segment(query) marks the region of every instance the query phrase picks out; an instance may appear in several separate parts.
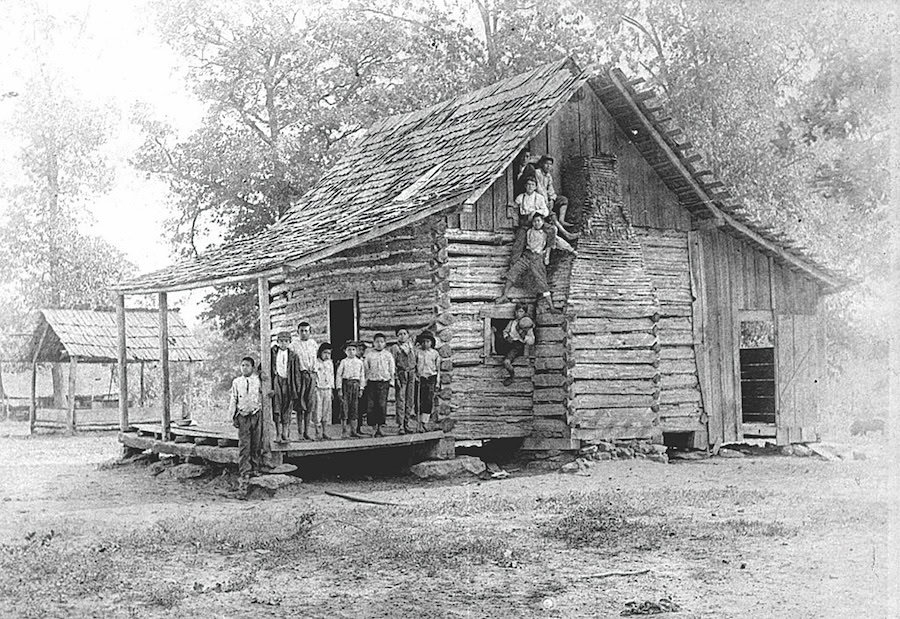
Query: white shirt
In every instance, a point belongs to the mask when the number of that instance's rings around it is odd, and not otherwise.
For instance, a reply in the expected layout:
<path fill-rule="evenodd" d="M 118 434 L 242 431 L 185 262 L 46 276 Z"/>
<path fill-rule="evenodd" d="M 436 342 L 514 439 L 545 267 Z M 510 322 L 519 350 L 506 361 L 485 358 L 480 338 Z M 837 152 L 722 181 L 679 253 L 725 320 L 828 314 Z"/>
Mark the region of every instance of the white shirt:
<path fill-rule="evenodd" d="M 343 380 L 360 380 L 360 388 L 364 388 L 366 381 L 364 368 L 362 359 L 355 357 L 352 358 L 348 357 L 341 360 L 337 370 L 336 384 L 340 389 Z"/>
<path fill-rule="evenodd" d="M 261 409 L 261 388 L 260 381 L 257 375 L 254 374 L 248 377 L 240 376 L 233 379 L 230 396 L 231 400 L 230 412 L 245 416 L 256 412 Z"/>
<path fill-rule="evenodd" d="M 546 248 L 546 234 L 540 229 L 536 230 L 532 227 L 529 227 L 526 234 L 526 248 L 534 253 L 539 254 L 543 253 Z"/>
<path fill-rule="evenodd" d="M 313 372 L 315 369 L 315 362 L 317 358 L 318 344 L 314 339 L 310 338 L 306 340 L 293 340 L 291 345 L 299 359 L 299 369 L 302 371 L 308 371 Z"/>
<path fill-rule="evenodd" d="M 278 376 L 284 378 L 288 378 L 288 361 L 289 349 L 279 349 L 276 355 L 276 365 L 275 369 Z"/>
<path fill-rule="evenodd" d="M 316 385 L 318 389 L 333 389 L 335 386 L 335 369 L 331 360 L 316 359 L 315 365 L 316 377 Z"/>
<path fill-rule="evenodd" d="M 424 378 L 437 375 L 439 371 L 440 359 L 440 354 L 434 347 L 420 351 L 417 357 L 417 375 Z"/>
<path fill-rule="evenodd" d="M 540 213 L 546 217 L 549 215 L 549 211 L 546 199 L 539 193 L 536 192 L 532 194 L 523 193 L 515 198 L 515 203 L 519 210 L 520 215 L 528 217 L 536 212 Z"/>
<path fill-rule="evenodd" d="M 367 352 L 364 358 L 364 364 L 367 381 L 393 381 L 396 376 L 396 369 L 393 355 L 386 348 L 379 351 L 373 349 Z"/>
<path fill-rule="evenodd" d="M 535 170 L 535 176 L 537 183 L 537 192 L 546 198 L 547 202 L 551 202 L 555 200 L 557 196 L 553 185 L 552 176 L 543 172 L 540 168 Z"/>

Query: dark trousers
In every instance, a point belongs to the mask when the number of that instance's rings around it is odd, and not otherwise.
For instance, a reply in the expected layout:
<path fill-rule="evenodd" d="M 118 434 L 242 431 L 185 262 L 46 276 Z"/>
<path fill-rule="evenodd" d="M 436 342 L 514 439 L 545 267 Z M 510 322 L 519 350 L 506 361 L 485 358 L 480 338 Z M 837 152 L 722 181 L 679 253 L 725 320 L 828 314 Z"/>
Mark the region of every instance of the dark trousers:
<path fill-rule="evenodd" d="M 352 424 L 357 421 L 358 413 L 358 405 L 360 393 L 360 380 L 343 379 L 341 384 L 342 400 L 342 424 L 348 422 Z"/>
<path fill-rule="evenodd" d="M 275 374 L 273 384 L 273 418 L 275 422 L 286 426 L 290 424 L 292 409 L 292 401 L 288 379 Z"/>
<path fill-rule="evenodd" d="M 516 285 L 523 279 L 526 273 L 530 273 L 534 282 L 535 290 L 538 294 L 543 294 L 550 291 L 549 286 L 547 281 L 546 268 L 543 261 L 543 255 L 526 250 L 511 266 L 507 274 L 507 281 L 509 285 Z"/>
<path fill-rule="evenodd" d="M 261 430 L 261 414 L 257 412 L 249 415 L 237 415 L 238 425 L 239 457 L 239 474 L 248 475 L 253 471 L 261 470 L 261 445 L 262 441 Z"/>
<path fill-rule="evenodd" d="M 430 415 L 433 410 L 433 405 L 436 389 L 437 375 L 419 378 L 419 413 L 423 415 Z"/>
<path fill-rule="evenodd" d="M 303 433 L 303 420 L 305 415 L 312 413 L 315 409 L 315 378 L 311 371 L 300 371 L 300 376 L 298 392 L 294 403 L 294 407 L 297 412 L 298 427 L 301 434 Z"/>
<path fill-rule="evenodd" d="M 390 385 L 390 381 L 379 381 L 373 380 L 367 382 L 366 388 L 368 396 L 367 399 L 367 419 L 370 426 L 382 425 L 386 422 L 387 403 Z"/>
<path fill-rule="evenodd" d="M 408 425 L 410 421 L 415 419 L 415 383 L 416 379 L 415 370 L 398 370 L 395 391 L 396 421 L 398 426 L 408 429 Z"/>

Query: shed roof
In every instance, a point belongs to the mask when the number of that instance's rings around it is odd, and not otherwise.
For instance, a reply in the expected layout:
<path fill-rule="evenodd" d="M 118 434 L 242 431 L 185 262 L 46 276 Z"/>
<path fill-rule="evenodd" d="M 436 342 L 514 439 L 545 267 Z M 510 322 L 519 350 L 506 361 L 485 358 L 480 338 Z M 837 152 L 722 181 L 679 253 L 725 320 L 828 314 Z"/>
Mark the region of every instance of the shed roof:
<path fill-rule="evenodd" d="M 703 211 L 731 234 L 744 238 L 778 259 L 804 271 L 830 289 L 847 283 L 800 248 L 790 246 L 790 239 L 746 216 L 717 179 L 701 168 L 699 155 L 688 153 L 688 143 L 673 140 L 674 127 L 667 131 L 646 102 L 654 96 L 653 91 L 636 92 L 618 69 L 595 74 L 581 70 L 568 58 L 415 112 L 393 116 L 375 123 L 359 138 L 339 162 L 273 226 L 256 237 L 222 245 L 201 256 L 119 283 L 116 290 L 142 292 L 185 289 L 281 273 L 365 242 L 446 209 L 475 201 L 511 163 L 520 150 L 582 86 L 589 82 L 611 114 L 637 146 L 692 215 Z"/>
<path fill-rule="evenodd" d="M 51 362 L 64 361 L 76 356 L 81 361 L 106 363 L 116 361 L 118 348 L 118 332 L 115 311 L 56 309 L 38 309 L 36 325 L 19 357 L 30 362 L 37 355 L 37 362 Z M 159 361 L 159 315 L 156 310 L 128 309 L 126 313 L 126 338 L 127 360 L 132 361 Z M 202 361 L 205 356 L 199 344 L 176 310 L 170 310 L 168 314 L 169 356 L 171 361 Z"/>

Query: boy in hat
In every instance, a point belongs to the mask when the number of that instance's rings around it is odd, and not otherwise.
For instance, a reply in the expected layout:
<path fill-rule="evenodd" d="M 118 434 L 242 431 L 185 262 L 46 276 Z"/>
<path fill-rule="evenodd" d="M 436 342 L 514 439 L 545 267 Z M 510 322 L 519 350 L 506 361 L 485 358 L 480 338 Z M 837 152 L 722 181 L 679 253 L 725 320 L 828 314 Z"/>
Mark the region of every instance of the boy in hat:
<path fill-rule="evenodd" d="M 433 404 L 440 373 L 440 355 L 435 348 L 435 337 L 428 331 L 423 331 L 417 339 L 422 347 L 417 356 L 417 367 L 416 371 L 419 385 L 419 402 L 420 424 L 416 431 L 421 431 L 423 425 L 428 423 L 433 410 Z"/>
<path fill-rule="evenodd" d="M 336 383 L 339 397 L 342 403 L 342 437 L 348 437 L 348 423 L 350 430 L 350 436 L 356 437 L 360 436 L 361 420 L 358 416 L 358 406 L 361 390 L 365 388 L 366 380 L 363 363 L 357 356 L 358 344 L 352 341 L 346 343 L 344 349 L 346 356 L 340 363 L 337 370 Z"/>
<path fill-rule="evenodd" d="M 411 341 L 408 329 L 401 327 L 396 329 L 397 342 L 391 346 L 391 352 L 394 358 L 396 371 L 395 394 L 395 415 L 400 435 L 411 431 L 409 424 L 414 417 L 415 413 L 416 354 L 416 350 Z"/>
<path fill-rule="evenodd" d="M 318 352 L 318 343 L 310 337 L 311 327 L 308 322 L 303 321 L 298 324 L 298 331 L 299 339 L 292 342 L 292 348 L 297 355 L 299 372 L 294 407 L 297 413 L 298 432 L 303 439 L 310 440 L 309 429 L 310 416 L 315 406 L 315 363 Z"/>
<path fill-rule="evenodd" d="M 335 384 L 335 369 L 331 359 L 332 346 L 327 342 L 320 345 L 315 366 L 316 376 L 316 404 L 313 419 L 314 433 L 317 438 L 320 430 L 323 439 L 329 439 L 326 429 L 331 416 L 333 391 Z"/>
<path fill-rule="evenodd" d="M 241 375 L 233 379 L 230 394 L 230 408 L 233 418 L 233 424 L 238 430 L 239 454 L 239 473 L 242 480 L 258 475 L 262 467 L 261 456 L 262 437 L 261 428 L 261 386 L 259 378 L 255 373 L 256 362 L 252 357 L 244 357 L 241 361 L 240 369 Z"/>
<path fill-rule="evenodd" d="M 508 377 L 504 378 L 503 383 L 507 387 L 512 383 L 515 373 L 513 366 L 513 361 L 524 354 L 525 345 L 531 345 L 535 344 L 534 324 L 533 320 L 527 316 L 527 309 L 524 305 L 518 304 L 515 311 L 515 318 L 508 323 L 503 332 L 504 339 L 509 345 L 509 349 L 504 357 L 503 364 L 508 373 Z"/>
<path fill-rule="evenodd" d="M 368 391 L 367 406 L 367 416 L 369 425 L 374 428 L 374 436 L 379 437 L 384 436 L 381 429 L 386 420 L 387 401 L 390 387 L 396 377 L 396 369 L 393 355 L 385 349 L 386 341 L 385 335 L 381 333 L 376 333 L 373 339 L 373 349 L 366 354 L 364 360 L 366 383 Z"/>
<path fill-rule="evenodd" d="M 496 304 L 509 302 L 508 291 L 528 274 L 532 276 L 539 299 L 545 299 L 548 303 L 551 312 L 555 311 L 553 306 L 551 294 L 547 280 L 546 265 L 549 261 L 550 250 L 554 245 L 556 238 L 556 231 L 554 227 L 544 225 L 544 216 L 537 212 L 532 216 L 529 228 L 520 229 L 513 243 L 511 265 L 507 274 L 502 295 L 495 300 Z"/>
<path fill-rule="evenodd" d="M 296 397 L 300 375 L 297 355 L 290 347 L 291 337 L 289 332 L 285 331 L 277 335 L 276 344 L 271 351 L 271 382 L 273 402 L 273 417 L 275 428 L 275 442 L 288 442 L 290 438 L 290 423 L 293 403 Z"/>
<path fill-rule="evenodd" d="M 553 157 L 545 154 L 538 161 L 534 173 L 537 185 L 537 192 L 544 197 L 547 203 L 548 207 L 552 209 L 557 196 L 553 184 L 551 172 L 554 161 Z"/>

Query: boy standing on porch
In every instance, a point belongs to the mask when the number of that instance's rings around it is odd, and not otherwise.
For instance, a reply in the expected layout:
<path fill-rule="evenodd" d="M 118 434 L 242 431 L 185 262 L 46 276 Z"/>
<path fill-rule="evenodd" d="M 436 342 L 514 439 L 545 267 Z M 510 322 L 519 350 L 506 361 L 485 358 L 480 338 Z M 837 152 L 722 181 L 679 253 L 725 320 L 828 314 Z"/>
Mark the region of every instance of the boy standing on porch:
<path fill-rule="evenodd" d="M 336 383 L 339 397 L 342 403 L 342 438 L 348 437 L 348 423 L 351 437 L 360 437 L 361 421 L 358 417 L 358 407 L 361 390 L 365 387 L 366 379 L 362 360 L 357 357 L 357 344 L 353 341 L 345 343 L 345 352 L 346 356 L 340 363 L 337 370 Z"/>
<path fill-rule="evenodd" d="M 316 437 L 321 429 L 322 439 L 330 439 L 326 430 L 331 418 L 333 390 L 335 386 L 335 369 L 331 359 L 332 346 L 327 342 L 319 345 L 316 363 L 316 404 L 313 424 Z"/>
<path fill-rule="evenodd" d="M 242 480 L 258 475 L 262 467 L 261 456 L 262 435 L 261 416 L 261 384 L 259 378 L 254 372 L 256 366 L 253 357 L 243 357 L 240 367 L 241 376 L 234 378 L 232 383 L 230 395 L 230 408 L 233 418 L 233 424 L 238 430 L 239 454 L 239 473 Z"/>
<path fill-rule="evenodd" d="M 310 440 L 309 429 L 310 416 L 315 407 L 315 366 L 318 350 L 318 345 L 314 339 L 310 337 L 311 327 L 307 321 L 299 322 L 298 328 L 299 340 L 292 341 L 292 347 L 298 358 L 299 377 L 294 407 L 297 414 L 298 432 L 303 439 Z"/>
<path fill-rule="evenodd" d="M 418 431 L 429 422 L 433 409 L 433 404 L 440 373 L 440 355 L 434 347 L 436 338 L 428 331 L 424 331 L 417 338 L 422 348 L 417 357 L 417 373 L 419 385 L 419 402 L 420 424 L 417 428 Z"/>
<path fill-rule="evenodd" d="M 289 332 L 285 331 L 278 334 L 275 345 L 271 351 L 271 375 L 273 406 L 273 418 L 275 429 L 274 441 L 279 442 L 288 442 L 290 438 L 290 422 L 293 403 L 296 397 L 299 374 L 298 360 L 296 355 L 290 347 L 291 337 Z"/>
<path fill-rule="evenodd" d="M 395 401 L 396 411 L 395 415 L 400 435 L 411 432 L 410 421 L 414 420 L 415 412 L 416 350 L 410 341 L 408 329 L 401 327 L 396 330 L 397 342 L 391 348 L 396 368 Z"/>
<path fill-rule="evenodd" d="M 365 374 L 368 391 L 367 410 L 368 422 L 370 426 L 374 427 L 374 437 L 383 437 L 382 428 L 386 420 L 387 401 L 390 387 L 396 377 L 396 369 L 393 355 L 385 349 L 386 339 L 385 335 L 381 333 L 376 333 L 373 339 L 374 350 L 367 353 L 364 359 Z"/>

